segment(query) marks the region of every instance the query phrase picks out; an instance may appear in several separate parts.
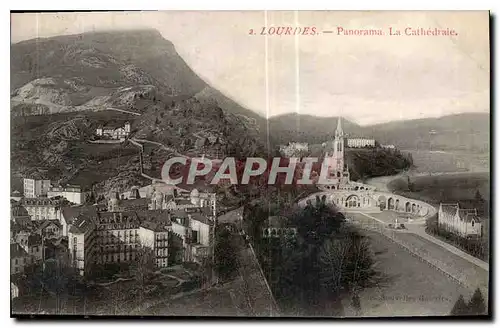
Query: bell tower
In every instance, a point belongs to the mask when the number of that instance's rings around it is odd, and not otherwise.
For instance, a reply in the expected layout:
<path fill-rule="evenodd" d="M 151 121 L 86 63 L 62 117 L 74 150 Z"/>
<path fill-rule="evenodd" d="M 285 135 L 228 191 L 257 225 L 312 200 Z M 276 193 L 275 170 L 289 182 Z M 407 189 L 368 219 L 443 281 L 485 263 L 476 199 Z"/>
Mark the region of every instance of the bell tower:
<path fill-rule="evenodd" d="M 344 133 L 342 129 L 341 118 L 341 117 L 338 118 L 337 127 L 335 133 L 335 138 L 333 143 L 334 153 L 333 151 L 335 161 L 334 166 L 335 164 L 335 170 L 342 173 L 344 170 Z"/>

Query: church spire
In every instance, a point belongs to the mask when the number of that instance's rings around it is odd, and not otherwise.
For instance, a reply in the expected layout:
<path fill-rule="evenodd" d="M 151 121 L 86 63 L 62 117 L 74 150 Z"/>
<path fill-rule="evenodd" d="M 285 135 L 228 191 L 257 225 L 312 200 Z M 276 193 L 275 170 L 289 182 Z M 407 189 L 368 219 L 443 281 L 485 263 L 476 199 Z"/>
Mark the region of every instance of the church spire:
<path fill-rule="evenodd" d="M 338 119 L 337 126 L 335 133 L 336 136 L 342 136 L 343 134 L 342 126 L 341 122 L 341 118 L 339 115 Z"/>

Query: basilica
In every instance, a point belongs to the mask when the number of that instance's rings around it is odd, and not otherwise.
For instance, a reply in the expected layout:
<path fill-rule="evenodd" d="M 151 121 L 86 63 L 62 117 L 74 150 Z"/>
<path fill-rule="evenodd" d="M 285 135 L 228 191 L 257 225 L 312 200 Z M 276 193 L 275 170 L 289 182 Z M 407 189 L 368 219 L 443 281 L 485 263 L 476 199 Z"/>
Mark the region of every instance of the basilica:
<path fill-rule="evenodd" d="M 327 179 L 331 181 L 331 183 L 327 184 L 318 185 L 319 189 L 326 191 L 331 190 L 361 190 L 375 190 L 375 187 L 363 183 L 355 182 L 350 180 L 349 167 L 347 163 L 345 163 L 345 135 L 342 126 L 341 117 L 339 117 L 336 130 L 335 131 L 334 141 L 325 143 L 325 149 L 324 162 L 327 168 Z"/>

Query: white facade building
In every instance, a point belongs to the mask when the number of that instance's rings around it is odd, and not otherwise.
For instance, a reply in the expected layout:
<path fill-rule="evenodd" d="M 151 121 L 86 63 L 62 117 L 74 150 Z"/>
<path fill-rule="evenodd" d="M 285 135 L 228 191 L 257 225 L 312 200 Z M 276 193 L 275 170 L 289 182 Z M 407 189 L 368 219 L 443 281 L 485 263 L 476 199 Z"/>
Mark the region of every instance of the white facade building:
<path fill-rule="evenodd" d="M 123 126 L 117 126 L 109 124 L 105 126 L 101 126 L 96 129 L 96 135 L 102 138 L 116 140 L 125 140 L 129 135 L 131 131 L 131 127 L 129 122 L 125 122 Z"/>
<path fill-rule="evenodd" d="M 27 212 L 31 219 L 36 221 L 43 220 L 60 220 L 60 209 L 62 205 L 61 200 L 57 200 L 46 198 L 26 198 L 21 200 L 21 206 L 25 208 Z"/>
<path fill-rule="evenodd" d="M 23 183 L 24 197 L 27 198 L 35 198 L 45 196 L 47 196 L 51 183 L 50 180 L 24 178 Z"/>
<path fill-rule="evenodd" d="M 83 192 L 80 186 L 67 185 L 69 186 L 64 186 L 52 187 L 48 189 L 47 196 L 49 198 L 58 197 L 58 196 L 66 198 L 69 202 L 80 205 L 84 203 L 86 199 L 87 193 Z"/>
<path fill-rule="evenodd" d="M 465 238 L 468 237 L 475 236 L 480 237 L 482 233 L 481 221 L 477 214 L 477 209 L 460 209 L 459 204 L 445 204 L 441 203 L 438 212 L 438 226 L 445 230 Z"/>
<path fill-rule="evenodd" d="M 347 141 L 347 147 L 350 148 L 358 148 L 371 147 L 375 147 L 375 139 L 361 138 L 348 138 Z"/>

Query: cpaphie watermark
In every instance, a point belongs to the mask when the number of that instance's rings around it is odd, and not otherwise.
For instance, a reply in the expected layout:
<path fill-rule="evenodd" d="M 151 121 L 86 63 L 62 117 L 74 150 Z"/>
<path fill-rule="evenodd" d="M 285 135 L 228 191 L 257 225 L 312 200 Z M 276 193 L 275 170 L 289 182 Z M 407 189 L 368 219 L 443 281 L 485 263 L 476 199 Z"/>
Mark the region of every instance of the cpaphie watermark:
<path fill-rule="evenodd" d="M 201 178 L 213 185 L 221 184 L 244 185 L 254 183 L 272 185 L 281 184 L 290 185 L 335 184 L 341 175 L 333 169 L 333 163 L 327 158 L 320 162 L 317 157 L 287 158 L 278 157 L 267 159 L 255 157 L 249 157 L 242 161 L 232 157 L 227 157 L 222 160 L 214 160 L 206 158 L 196 158 L 174 157 L 167 160 L 163 165 L 161 175 L 164 182 L 171 185 L 186 184 L 194 184 L 197 179 Z"/>

